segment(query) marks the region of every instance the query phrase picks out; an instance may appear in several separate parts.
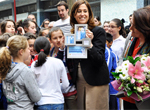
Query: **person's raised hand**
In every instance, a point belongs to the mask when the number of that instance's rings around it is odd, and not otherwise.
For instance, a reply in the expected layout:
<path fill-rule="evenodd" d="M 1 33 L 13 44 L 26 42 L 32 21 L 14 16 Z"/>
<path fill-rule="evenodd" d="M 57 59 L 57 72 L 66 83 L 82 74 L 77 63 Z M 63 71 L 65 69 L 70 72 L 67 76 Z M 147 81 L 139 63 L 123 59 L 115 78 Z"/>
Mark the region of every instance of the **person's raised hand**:
<path fill-rule="evenodd" d="M 25 33 L 24 28 L 23 30 L 23 26 L 22 28 L 21 26 L 17 28 L 19 34 L 24 35 Z"/>

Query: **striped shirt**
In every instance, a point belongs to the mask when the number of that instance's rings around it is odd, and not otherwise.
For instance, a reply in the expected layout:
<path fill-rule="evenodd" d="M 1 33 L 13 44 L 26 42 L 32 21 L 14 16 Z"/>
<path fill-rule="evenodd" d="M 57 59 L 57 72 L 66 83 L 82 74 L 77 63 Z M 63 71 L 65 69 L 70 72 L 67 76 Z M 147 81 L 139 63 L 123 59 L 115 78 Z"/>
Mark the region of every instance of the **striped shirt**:
<path fill-rule="evenodd" d="M 70 17 L 68 17 L 68 18 L 64 20 L 60 19 L 56 21 L 53 25 L 53 27 L 60 27 L 60 28 L 63 32 L 65 34 L 69 33 L 70 35 L 71 33 L 71 28 L 72 28 L 70 24 Z"/>

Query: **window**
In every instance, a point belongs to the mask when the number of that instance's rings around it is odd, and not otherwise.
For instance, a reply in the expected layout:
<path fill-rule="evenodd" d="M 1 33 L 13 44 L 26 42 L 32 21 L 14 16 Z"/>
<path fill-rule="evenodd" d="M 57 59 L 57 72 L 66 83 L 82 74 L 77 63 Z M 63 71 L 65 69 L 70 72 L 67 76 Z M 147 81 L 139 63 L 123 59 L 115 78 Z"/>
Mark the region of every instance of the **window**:
<path fill-rule="evenodd" d="M 101 18 L 100 15 L 101 10 L 99 9 L 101 9 L 100 6 L 101 8 L 100 1 L 99 0 L 95 0 L 96 2 L 89 2 L 90 6 L 91 4 L 92 11 L 94 15 L 95 16 L 99 16 L 99 18 Z M 93 0 L 92 0 L 93 1 L 95 1 Z M 89 1 L 90 1 L 90 0 L 89 0 Z"/>
<path fill-rule="evenodd" d="M 150 0 L 144 0 L 144 6 L 150 5 Z"/>

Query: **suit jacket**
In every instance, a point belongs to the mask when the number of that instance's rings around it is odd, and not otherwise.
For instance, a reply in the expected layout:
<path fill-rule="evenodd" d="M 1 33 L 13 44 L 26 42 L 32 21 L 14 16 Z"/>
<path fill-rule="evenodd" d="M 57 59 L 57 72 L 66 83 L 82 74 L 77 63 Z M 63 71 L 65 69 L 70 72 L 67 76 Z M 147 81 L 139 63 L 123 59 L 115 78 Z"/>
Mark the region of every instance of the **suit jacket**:
<path fill-rule="evenodd" d="M 66 59 L 66 61 L 68 68 L 69 71 L 72 78 L 74 84 L 76 84 L 76 83 L 78 76 L 78 64 L 80 63 L 83 76 L 86 82 L 90 85 L 95 86 L 104 85 L 109 83 L 109 73 L 107 65 L 105 59 L 105 48 L 106 38 L 104 29 L 103 29 L 99 27 L 94 27 L 92 30 L 94 37 L 92 41 L 93 47 L 89 49 L 88 50 L 88 58 L 86 59 L 67 59 L 67 50 L 66 48 L 65 51 L 66 49 L 65 53 L 67 61 Z M 62 59 L 63 57 L 63 52 L 61 51 L 59 51 L 57 55 L 58 58 Z"/>

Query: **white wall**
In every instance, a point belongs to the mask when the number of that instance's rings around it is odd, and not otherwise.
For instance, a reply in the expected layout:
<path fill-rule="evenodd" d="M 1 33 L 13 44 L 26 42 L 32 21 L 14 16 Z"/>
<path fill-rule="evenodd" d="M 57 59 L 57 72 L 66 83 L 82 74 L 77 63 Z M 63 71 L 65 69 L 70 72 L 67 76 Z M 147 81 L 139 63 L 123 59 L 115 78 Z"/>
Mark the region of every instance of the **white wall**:
<path fill-rule="evenodd" d="M 138 0 L 101 0 L 101 19 L 102 25 L 104 21 L 110 21 L 115 18 L 119 18 L 120 19 L 124 18 L 127 22 L 124 24 L 125 26 L 129 24 L 129 15 L 133 13 L 133 11 L 137 9 L 137 3 L 136 1 Z"/>
<path fill-rule="evenodd" d="M 17 16 L 17 21 L 26 19 L 28 15 L 28 13 L 23 13 L 21 14 L 17 14 L 17 15 L 16 18 Z M 13 19 L 12 16 L 9 16 L 9 19 Z"/>

